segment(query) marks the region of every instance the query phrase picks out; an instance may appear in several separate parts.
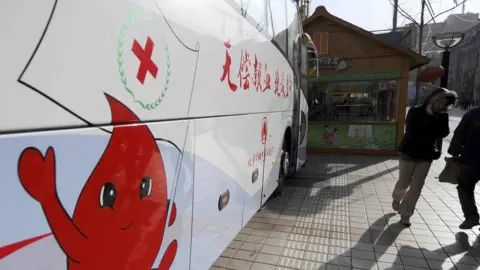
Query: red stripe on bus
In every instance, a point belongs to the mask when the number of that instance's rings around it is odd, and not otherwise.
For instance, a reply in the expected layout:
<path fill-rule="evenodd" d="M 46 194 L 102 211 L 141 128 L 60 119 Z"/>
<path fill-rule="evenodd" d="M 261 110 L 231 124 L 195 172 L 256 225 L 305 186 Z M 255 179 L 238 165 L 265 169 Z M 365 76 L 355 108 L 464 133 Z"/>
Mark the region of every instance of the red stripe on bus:
<path fill-rule="evenodd" d="M 3 247 L 0 247 L 0 260 L 26 246 L 32 243 L 42 239 L 52 234 L 53 233 L 48 233 L 46 234 L 28 239 L 18 242 L 7 245 Z"/>

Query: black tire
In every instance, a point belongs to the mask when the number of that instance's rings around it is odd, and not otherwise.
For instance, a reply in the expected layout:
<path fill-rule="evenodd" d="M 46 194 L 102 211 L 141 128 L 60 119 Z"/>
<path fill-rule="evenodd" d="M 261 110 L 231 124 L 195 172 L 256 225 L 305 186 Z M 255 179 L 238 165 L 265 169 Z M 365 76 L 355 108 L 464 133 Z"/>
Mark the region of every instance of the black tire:
<path fill-rule="evenodd" d="M 289 157 L 290 159 L 289 151 L 289 147 L 285 141 L 284 139 L 282 150 L 281 158 L 280 163 L 279 176 L 278 181 L 278 185 L 273 194 L 274 197 L 281 196 L 284 188 L 285 182 L 288 176 L 289 164 Z"/>

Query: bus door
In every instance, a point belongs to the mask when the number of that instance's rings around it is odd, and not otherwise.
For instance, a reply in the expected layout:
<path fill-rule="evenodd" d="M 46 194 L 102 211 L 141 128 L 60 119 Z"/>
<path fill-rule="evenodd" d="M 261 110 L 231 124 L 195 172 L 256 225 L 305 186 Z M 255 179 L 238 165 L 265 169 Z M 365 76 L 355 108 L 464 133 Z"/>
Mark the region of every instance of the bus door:
<path fill-rule="evenodd" d="M 308 95 L 308 79 L 309 55 L 307 46 L 306 41 L 302 39 L 298 44 L 299 54 L 299 68 L 298 66 L 299 82 L 300 88 L 298 92 L 299 98 L 298 103 L 299 101 L 299 128 L 298 141 L 297 148 L 298 146 L 296 169 L 298 169 L 305 164 L 307 156 L 307 138 L 308 124 L 307 120 L 308 110 L 308 103 L 307 99 Z"/>

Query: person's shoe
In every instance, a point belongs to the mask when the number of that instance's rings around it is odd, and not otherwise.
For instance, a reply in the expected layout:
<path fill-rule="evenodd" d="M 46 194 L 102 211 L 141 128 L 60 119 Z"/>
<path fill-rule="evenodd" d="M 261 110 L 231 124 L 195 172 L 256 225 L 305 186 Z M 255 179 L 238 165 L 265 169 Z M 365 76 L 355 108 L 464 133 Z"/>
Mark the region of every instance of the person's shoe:
<path fill-rule="evenodd" d="M 392 203 L 392 209 L 397 212 L 399 211 L 400 203 L 401 202 L 393 200 Z"/>
<path fill-rule="evenodd" d="M 407 227 L 410 227 L 411 225 L 409 218 L 410 217 L 402 216 L 401 215 L 400 223 Z"/>
<path fill-rule="evenodd" d="M 477 218 L 467 218 L 464 222 L 459 225 L 459 228 L 464 230 L 471 229 L 475 226 L 476 226 L 480 225 L 479 219 Z"/>

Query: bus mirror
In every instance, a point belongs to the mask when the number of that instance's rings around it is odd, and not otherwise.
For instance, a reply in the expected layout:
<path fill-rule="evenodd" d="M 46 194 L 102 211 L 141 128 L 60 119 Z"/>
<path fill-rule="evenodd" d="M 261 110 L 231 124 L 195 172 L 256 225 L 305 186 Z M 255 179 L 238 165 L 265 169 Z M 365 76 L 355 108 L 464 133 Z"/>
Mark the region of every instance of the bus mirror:
<path fill-rule="evenodd" d="M 302 40 L 306 43 L 313 43 L 312 39 L 311 39 L 310 35 L 306 34 L 308 33 L 303 33 L 302 38 Z"/>

